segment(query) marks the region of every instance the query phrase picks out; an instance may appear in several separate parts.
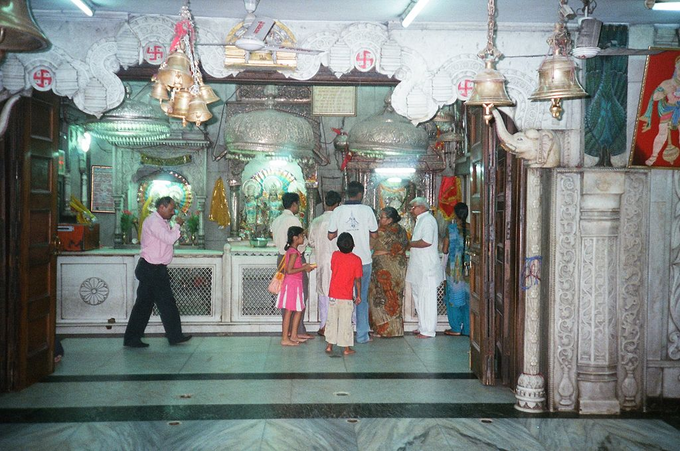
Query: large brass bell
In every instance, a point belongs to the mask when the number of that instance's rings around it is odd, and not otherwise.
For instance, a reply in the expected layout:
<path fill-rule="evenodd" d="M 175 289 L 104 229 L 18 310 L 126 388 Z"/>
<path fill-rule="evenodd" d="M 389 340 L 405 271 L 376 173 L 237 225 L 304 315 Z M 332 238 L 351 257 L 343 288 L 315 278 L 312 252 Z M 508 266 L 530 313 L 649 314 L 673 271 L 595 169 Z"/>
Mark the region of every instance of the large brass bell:
<path fill-rule="evenodd" d="M 189 110 L 185 120 L 196 123 L 197 126 L 200 126 L 202 122 L 209 120 L 213 116 L 208 109 L 206 103 L 203 99 L 202 95 L 198 95 L 193 97 L 189 105 Z"/>
<path fill-rule="evenodd" d="M 150 93 L 150 97 L 160 100 L 168 100 L 169 98 L 168 92 L 166 87 L 160 80 L 156 80 Z"/>
<path fill-rule="evenodd" d="M 474 84 L 473 91 L 470 97 L 465 103 L 467 105 L 484 107 L 484 118 L 487 124 L 488 124 L 492 117 L 491 111 L 491 107 L 508 106 L 514 105 L 514 103 L 507 94 L 505 86 L 506 81 L 504 77 L 499 71 L 495 69 L 494 59 L 490 58 L 485 61 L 485 68 L 477 74 L 473 82 Z"/>
<path fill-rule="evenodd" d="M 172 116 L 172 117 L 183 118 L 188 114 L 191 100 L 192 96 L 189 91 L 179 91 L 175 94 L 172 106 L 172 110 L 168 109 L 168 114 Z"/>
<path fill-rule="evenodd" d="M 221 99 L 216 95 L 211 87 L 200 82 L 200 87 L 199 89 L 200 95 L 207 105 Z"/>
<path fill-rule="evenodd" d="M 555 55 L 548 57 L 543 61 L 539 69 L 539 85 L 535 92 L 530 96 L 530 100 L 551 100 L 552 104 L 551 111 L 552 116 L 557 119 L 561 118 L 562 110 L 560 103 L 560 99 L 578 98 L 588 96 L 580 84 L 576 76 L 575 64 L 572 59 L 555 53 Z"/>
<path fill-rule="evenodd" d="M 193 84 L 193 80 L 190 69 L 190 63 L 189 59 L 181 49 L 177 49 L 176 51 L 169 55 L 166 61 L 161 66 L 157 75 L 158 80 L 165 85 L 171 88 L 182 89 L 186 89 Z"/>
<path fill-rule="evenodd" d="M 0 31 L 0 59 L 5 51 L 13 52 L 32 51 L 45 49 L 51 44 L 47 38 L 39 28 L 35 22 L 29 9 L 28 0 L 0 0 Z"/>

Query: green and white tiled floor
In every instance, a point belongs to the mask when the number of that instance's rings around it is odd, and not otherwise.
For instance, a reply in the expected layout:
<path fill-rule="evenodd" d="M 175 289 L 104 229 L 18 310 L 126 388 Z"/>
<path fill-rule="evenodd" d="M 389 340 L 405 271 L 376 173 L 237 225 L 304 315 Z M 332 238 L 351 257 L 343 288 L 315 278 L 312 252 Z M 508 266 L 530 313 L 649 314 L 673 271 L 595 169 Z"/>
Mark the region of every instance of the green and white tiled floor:
<path fill-rule="evenodd" d="M 537 417 L 513 410 L 514 394 L 505 387 L 484 387 L 468 372 L 468 339 L 442 336 L 432 340 L 419 340 L 412 336 L 395 339 L 377 339 L 368 344 L 356 346 L 354 356 L 326 355 L 322 337 L 295 348 L 281 348 L 278 336 L 198 336 L 183 345 L 171 347 L 164 338 L 145 338 L 151 346 L 145 349 L 123 349 L 121 338 L 69 338 L 62 340 L 66 354 L 52 377 L 21 392 L 0 395 L 0 449 L 149 450 L 337 450 L 552 449 L 680 449 L 680 437 L 678 417 L 634 416 L 595 418 L 545 414 Z"/>

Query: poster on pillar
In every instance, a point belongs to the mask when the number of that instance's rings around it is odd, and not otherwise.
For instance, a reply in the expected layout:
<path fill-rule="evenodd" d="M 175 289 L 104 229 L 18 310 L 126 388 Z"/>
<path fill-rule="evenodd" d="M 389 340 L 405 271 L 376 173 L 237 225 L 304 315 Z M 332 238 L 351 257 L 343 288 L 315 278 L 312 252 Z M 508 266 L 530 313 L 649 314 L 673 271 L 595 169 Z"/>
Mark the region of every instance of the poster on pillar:
<path fill-rule="evenodd" d="M 646 65 L 642 84 L 638 111 L 629 162 L 629 167 L 642 167 L 660 169 L 680 169 L 680 133 L 679 129 L 680 115 L 680 49 L 657 49 L 665 51 L 647 57 Z"/>

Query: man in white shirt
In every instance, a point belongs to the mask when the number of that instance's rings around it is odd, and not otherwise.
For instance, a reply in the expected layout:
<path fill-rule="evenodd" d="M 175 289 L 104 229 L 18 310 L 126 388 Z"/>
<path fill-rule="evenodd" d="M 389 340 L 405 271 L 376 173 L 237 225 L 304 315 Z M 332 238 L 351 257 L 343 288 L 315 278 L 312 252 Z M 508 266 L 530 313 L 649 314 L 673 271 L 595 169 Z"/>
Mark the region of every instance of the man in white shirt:
<path fill-rule="evenodd" d="M 300 199 L 298 193 L 284 193 L 282 197 L 283 211 L 271 224 L 270 229 L 272 233 L 273 241 L 278 251 L 277 264 L 277 268 L 286 254 L 285 247 L 287 243 L 287 237 L 288 229 L 293 226 L 303 227 L 297 215 L 299 211 Z M 298 328 L 298 337 L 308 339 L 315 337 L 307 334 L 306 327 L 304 323 L 305 308 L 302 312 L 301 319 Z M 304 297 L 307 304 L 309 299 L 308 286 L 308 277 L 307 272 L 303 272 L 303 287 Z M 305 243 L 299 247 L 302 257 L 302 263 L 305 263 L 304 258 L 304 251 L 306 247 L 306 239 Z M 282 310 L 282 317 L 285 311 Z"/>
<path fill-rule="evenodd" d="M 328 239 L 333 241 L 340 233 L 347 232 L 352 235 L 355 245 L 353 253 L 360 257 L 362 262 L 361 298 L 362 302 L 356 305 L 356 342 L 362 344 L 370 341 L 368 315 L 369 311 L 368 290 L 371 277 L 372 263 L 372 258 L 370 246 L 370 237 L 377 237 L 378 226 L 375 214 L 371 207 L 362 204 L 364 188 L 361 183 L 354 181 L 347 184 L 347 199 L 344 204 L 336 208 L 331 215 L 328 228 Z"/>
<path fill-rule="evenodd" d="M 340 194 L 334 191 L 329 191 L 326 195 L 324 204 L 325 210 L 322 215 L 313 220 L 309 230 L 309 245 L 314 248 L 315 262 L 318 265 L 316 271 L 316 289 L 318 297 L 318 303 L 320 322 L 318 334 L 324 337 L 326 318 L 327 320 L 329 297 L 328 297 L 331 274 L 331 257 L 333 253 L 338 250 L 335 238 L 333 241 L 327 239 L 328 226 L 332 212 L 340 204 L 341 200 Z"/>
<path fill-rule="evenodd" d="M 438 226 L 436 219 L 430 212 L 430 205 L 424 197 L 416 197 L 410 203 L 410 212 L 416 219 L 416 223 L 411 240 L 409 244 L 410 253 L 406 277 L 406 281 L 411 284 L 411 290 L 418 317 L 418 329 L 416 333 L 418 338 L 432 338 L 436 336 L 437 314 L 437 289 L 444 279 L 444 271 L 439 259 Z"/>

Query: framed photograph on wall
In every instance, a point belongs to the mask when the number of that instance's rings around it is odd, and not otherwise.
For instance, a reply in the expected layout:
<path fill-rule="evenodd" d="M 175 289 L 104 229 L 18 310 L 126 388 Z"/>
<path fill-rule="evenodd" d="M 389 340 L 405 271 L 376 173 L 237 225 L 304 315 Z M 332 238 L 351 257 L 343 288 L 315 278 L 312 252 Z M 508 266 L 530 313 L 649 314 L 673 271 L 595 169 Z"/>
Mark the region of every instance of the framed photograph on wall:
<path fill-rule="evenodd" d="M 680 169 L 680 133 L 679 129 L 680 115 L 680 49 L 657 49 L 665 51 L 647 57 L 632 145 L 629 161 L 629 167 L 640 167 L 666 169 Z"/>
<path fill-rule="evenodd" d="M 96 212 L 105 213 L 113 213 L 115 209 L 113 191 L 113 172 L 111 166 L 92 165 L 91 170 L 91 176 L 90 180 L 91 188 L 91 194 L 90 211 L 94 213 Z"/>
<path fill-rule="evenodd" d="M 356 116 L 356 112 L 357 94 L 356 87 L 350 86 L 313 86 L 312 93 L 312 114 L 318 116 Z"/>

